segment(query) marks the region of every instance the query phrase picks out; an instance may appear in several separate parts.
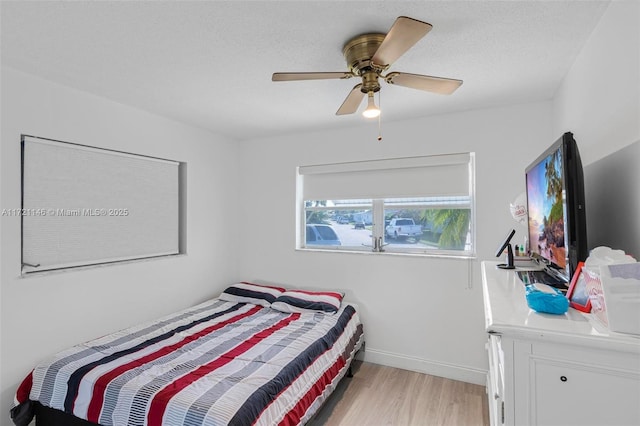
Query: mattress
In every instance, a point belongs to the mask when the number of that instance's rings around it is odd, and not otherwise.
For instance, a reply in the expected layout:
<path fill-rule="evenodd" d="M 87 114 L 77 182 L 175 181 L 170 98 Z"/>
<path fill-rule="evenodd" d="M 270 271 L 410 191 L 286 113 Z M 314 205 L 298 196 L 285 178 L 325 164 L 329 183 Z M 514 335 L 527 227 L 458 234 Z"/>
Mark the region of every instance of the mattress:
<path fill-rule="evenodd" d="M 319 312 L 285 313 L 263 306 L 213 299 L 155 321 L 126 329 L 70 348 L 35 367 L 19 387 L 12 415 L 17 426 L 29 424 L 35 402 L 82 419 L 105 426 L 164 425 L 290 425 L 303 424 L 310 419 L 346 372 L 350 363 L 363 341 L 363 328 L 354 306 L 344 303 L 334 315 Z"/>

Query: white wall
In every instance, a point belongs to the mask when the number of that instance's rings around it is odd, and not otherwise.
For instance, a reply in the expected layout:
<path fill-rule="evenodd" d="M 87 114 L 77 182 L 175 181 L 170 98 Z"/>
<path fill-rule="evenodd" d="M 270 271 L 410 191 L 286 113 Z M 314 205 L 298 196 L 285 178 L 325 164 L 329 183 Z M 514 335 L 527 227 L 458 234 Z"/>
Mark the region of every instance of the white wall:
<path fill-rule="evenodd" d="M 615 1 L 610 4 L 562 83 L 554 100 L 554 127 L 557 133 L 568 130 L 573 131 L 579 145 L 584 165 L 588 248 L 604 245 L 620 249 L 640 259 L 640 198 L 637 179 L 640 160 L 640 150 L 631 146 L 640 144 L 640 1 Z"/>
<path fill-rule="evenodd" d="M 20 218 L 2 217 L 0 255 L 1 347 L 0 424 L 8 424 L 8 409 L 17 385 L 39 361 L 63 348 L 189 306 L 218 294 L 237 274 L 236 216 L 232 208 L 238 199 L 236 187 L 231 183 L 236 180 L 239 149 L 234 141 L 95 96 L 51 83 L 11 69 L 3 68 L 1 84 L 2 93 L 1 168 L 1 208 L 20 208 L 20 137 L 21 133 L 187 162 L 187 226 L 187 255 L 20 279 Z"/>
<path fill-rule="evenodd" d="M 512 219 L 508 206 L 524 189 L 524 168 L 552 142 L 550 103 L 537 103 L 438 116 L 393 123 L 383 123 L 384 141 L 376 141 L 377 122 L 370 122 L 366 127 L 293 135 L 243 142 L 241 155 L 243 178 L 241 192 L 245 201 L 243 221 L 243 250 L 240 266 L 244 279 L 276 282 L 291 287 L 310 287 L 345 290 L 347 298 L 360 304 L 366 332 L 366 360 L 483 384 L 486 366 L 484 322 L 479 260 L 495 258 L 495 252 L 509 229 L 518 227 L 517 241 L 522 243 L 526 229 Z M 344 253 L 295 252 L 295 167 L 302 165 L 459 152 L 476 151 L 477 219 L 478 260 L 471 262 L 451 259 Z"/>
<path fill-rule="evenodd" d="M 579 145 L 583 162 L 585 166 L 640 139 L 640 2 L 633 0 L 618 0 L 611 3 L 585 45 L 577 57 L 561 85 L 554 99 L 554 134 L 559 135 L 566 131 L 572 131 Z"/>

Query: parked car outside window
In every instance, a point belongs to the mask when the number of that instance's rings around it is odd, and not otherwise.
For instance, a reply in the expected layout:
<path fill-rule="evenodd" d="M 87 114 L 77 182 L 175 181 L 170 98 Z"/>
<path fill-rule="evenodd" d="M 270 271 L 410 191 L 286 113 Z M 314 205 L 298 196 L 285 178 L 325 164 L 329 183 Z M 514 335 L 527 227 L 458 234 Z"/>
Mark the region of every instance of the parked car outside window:
<path fill-rule="evenodd" d="M 322 224 L 307 224 L 306 227 L 306 245 L 341 245 L 341 241 L 331 226 Z"/>

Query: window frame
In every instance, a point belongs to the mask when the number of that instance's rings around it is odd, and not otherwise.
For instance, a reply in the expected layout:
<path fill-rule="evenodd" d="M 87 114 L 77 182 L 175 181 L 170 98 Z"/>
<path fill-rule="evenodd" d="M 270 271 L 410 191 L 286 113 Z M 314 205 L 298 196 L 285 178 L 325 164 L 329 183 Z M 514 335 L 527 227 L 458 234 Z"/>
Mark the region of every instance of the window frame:
<path fill-rule="evenodd" d="M 322 251 L 398 255 L 407 255 L 433 257 L 476 258 L 475 179 L 475 152 L 463 153 L 468 156 L 468 195 L 462 195 L 415 197 L 353 198 L 339 201 L 370 201 L 370 204 L 359 203 L 334 205 L 315 206 L 307 207 L 304 195 L 304 173 L 301 173 L 301 167 L 296 168 L 296 250 L 309 251 Z M 463 250 L 405 247 L 393 247 L 394 244 L 387 241 L 385 233 L 385 211 L 391 208 L 396 209 L 469 209 L 469 225 L 468 242 Z M 328 211 L 362 209 L 370 208 L 373 215 L 372 234 L 371 243 L 362 246 L 344 245 L 338 246 L 306 245 L 306 216 L 308 211 Z M 332 170 L 340 171 L 360 169 L 370 171 L 375 169 L 375 163 L 381 164 L 379 160 L 351 163 L 343 163 L 312 166 L 305 166 L 312 168 L 326 168 L 330 174 Z M 423 167 L 439 166 L 437 159 L 444 156 L 430 156 L 426 157 L 408 157 L 413 164 L 427 163 Z M 421 198 L 432 199 L 427 202 L 420 202 L 392 203 L 393 200 L 412 199 Z M 381 250 L 376 248 L 381 243 Z M 391 159 L 386 161 L 393 161 L 397 159 Z M 443 202 L 438 203 L 438 199 Z"/>

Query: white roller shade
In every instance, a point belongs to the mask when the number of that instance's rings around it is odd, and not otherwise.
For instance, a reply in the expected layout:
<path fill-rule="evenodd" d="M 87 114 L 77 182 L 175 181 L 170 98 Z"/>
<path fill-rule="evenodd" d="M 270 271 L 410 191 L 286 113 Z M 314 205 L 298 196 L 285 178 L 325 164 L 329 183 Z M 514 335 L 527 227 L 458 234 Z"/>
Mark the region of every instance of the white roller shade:
<path fill-rule="evenodd" d="M 470 170 L 473 153 L 456 154 L 381 160 L 298 167 L 298 172 L 303 178 L 303 196 L 305 200 L 347 199 L 356 198 L 382 198 L 448 196 L 462 196 L 470 194 Z"/>
<path fill-rule="evenodd" d="M 23 141 L 23 203 L 22 250 L 23 272 L 31 272 L 179 253 L 179 163 L 177 162 L 24 136 Z"/>

